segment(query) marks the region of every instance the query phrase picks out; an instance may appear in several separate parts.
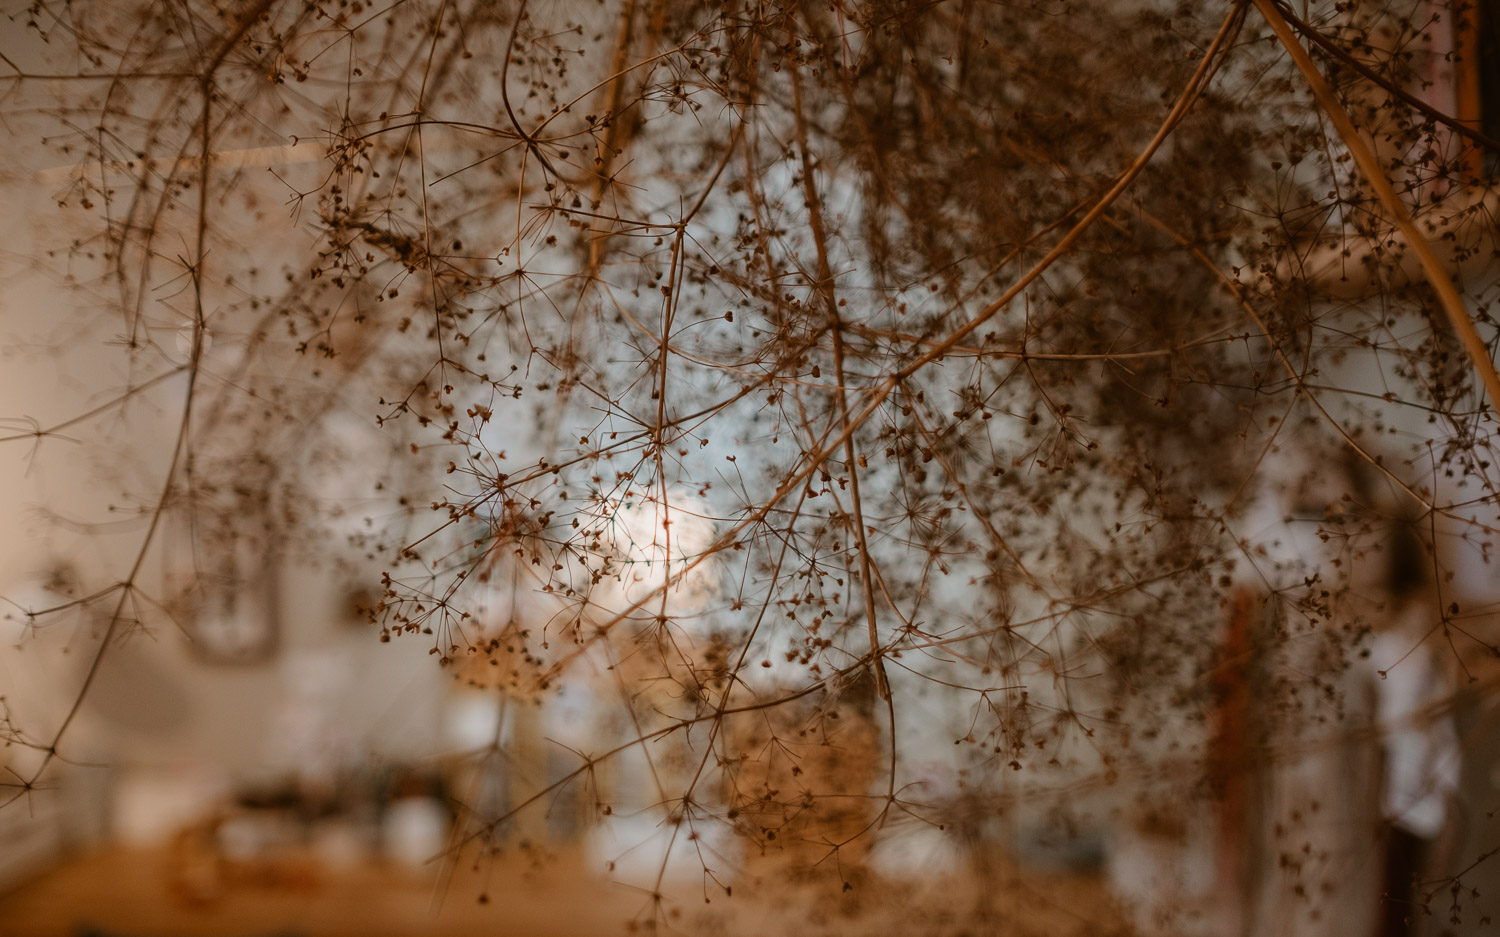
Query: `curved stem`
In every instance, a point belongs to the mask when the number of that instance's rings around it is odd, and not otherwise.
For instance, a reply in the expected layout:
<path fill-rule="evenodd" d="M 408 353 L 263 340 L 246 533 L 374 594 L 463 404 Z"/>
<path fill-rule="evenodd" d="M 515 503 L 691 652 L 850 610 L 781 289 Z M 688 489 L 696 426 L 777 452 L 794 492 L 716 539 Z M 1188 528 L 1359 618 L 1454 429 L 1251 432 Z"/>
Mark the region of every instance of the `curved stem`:
<path fill-rule="evenodd" d="M 1253 0 L 1276 36 L 1303 74 L 1317 100 L 1338 131 L 1346 147 L 1379 201 L 1416 253 L 1424 272 L 1485 387 L 1492 408 L 1500 413 L 1500 378 L 1488 349 L 1478 334 L 1462 297 L 1428 241 L 1380 168 L 1378 160 L 1307 53 L 1298 42 L 1282 11 L 1270 0 Z"/>

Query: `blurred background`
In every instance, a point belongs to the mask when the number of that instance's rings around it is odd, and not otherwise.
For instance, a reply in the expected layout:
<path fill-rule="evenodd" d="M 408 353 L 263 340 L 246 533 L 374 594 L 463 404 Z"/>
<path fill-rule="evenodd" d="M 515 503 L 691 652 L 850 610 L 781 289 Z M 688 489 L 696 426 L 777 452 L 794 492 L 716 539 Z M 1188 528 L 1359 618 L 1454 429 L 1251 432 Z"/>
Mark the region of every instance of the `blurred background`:
<path fill-rule="evenodd" d="M 1487 934 L 1500 886 L 1500 592 L 1495 585 L 1494 365 L 1500 8 L 1493 3 L 1062 3 L 1052 4 L 478 3 L 86 2 L 6 4 L 0 29 L 1 211 L 10 226 L 0 258 L 0 607 L 0 935 L 578 934 L 661 928 L 687 934 Z M 1410 234 L 1355 166 L 1361 145 L 1382 164 L 1479 345 L 1468 346 Z M 1360 132 L 1341 138 L 1271 24 L 1302 38 Z"/>

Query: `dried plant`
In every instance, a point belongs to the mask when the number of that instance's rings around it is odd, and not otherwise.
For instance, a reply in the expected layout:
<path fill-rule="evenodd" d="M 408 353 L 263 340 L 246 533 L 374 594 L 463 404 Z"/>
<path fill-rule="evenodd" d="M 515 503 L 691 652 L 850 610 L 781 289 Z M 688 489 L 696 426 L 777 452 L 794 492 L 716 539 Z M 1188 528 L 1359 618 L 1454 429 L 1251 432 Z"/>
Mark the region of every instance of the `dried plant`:
<path fill-rule="evenodd" d="M 653 886 L 657 914 L 671 854 L 700 861 L 707 890 L 729 886 L 733 864 L 702 845 L 728 831 L 748 855 L 855 884 L 875 837 L 916 825 L 982 834 L 988 819 L 1082 802 L 1149 818 L 1164 804 L 1219 799 L 1250 767 L 1204 766 L 1238 673 L 1253 670 L 1255 710 L 1235 736 L 1259 766 L 1295 762 L 1311 746 L 1361 738 L 1348 675 L 1388 610 L 1378 586 L 1392 528 L 1410 527 L 1435 557 L 1429 632 L 1456 671 L 1495 651 L 1476 611 L 1455 605 L 1451 569 L 1495 530 L 1495 127 L 1428 103 L 1432 26 L 1394 3 L 848 2 L 364 3 L 70 1 L 15 10 L 0 82 L 22 174 L 56 203 L 32 238 L 34 267 L 76 288 L 89 310 L 64 343 L 108 338 L 125 390 L 63 423 L 16 424 L 10 438 L 46 458 L 57 436 L 165 401 L 177 407 L 175 442 L 141 455 L 154 490 L 106 456 L 144 525 L 128 571 L 53 608 L 25 609 L 38 625 L 71 608 L 100 609 L 104 632 L 79 700 L 109 649 L 163 606 L 187 622 L 259 557 L 296 557 L 380 579 L 365 612 L 378 639 L 417 645 L 462 679 L 529 706 L 571 679 L 593 680 L 616 709 L 615 733 L 515 809 L 464 815 L 464 849 L 496 843 L 510 818 L 580 789 L 601 817 L 617 814 L 594 777 L 625 756 L 642 760 L 650 789 L 637 805 L 672 831 Z M 73 712 L 48 736 L 5 734 L 46 754 L 13 792 L 21 799 L 65 749 Z M 1227 623 L 1246 589 L 1259 622 L 1236 658 Z M 941 792 L 921 772 L 940 759 L 959 780 Z M 155 594 L 144 573 L 161 568 L 178 594 Z M 1305 543 L 1285 542 L 1283 514 L 1297 518 Z"/>

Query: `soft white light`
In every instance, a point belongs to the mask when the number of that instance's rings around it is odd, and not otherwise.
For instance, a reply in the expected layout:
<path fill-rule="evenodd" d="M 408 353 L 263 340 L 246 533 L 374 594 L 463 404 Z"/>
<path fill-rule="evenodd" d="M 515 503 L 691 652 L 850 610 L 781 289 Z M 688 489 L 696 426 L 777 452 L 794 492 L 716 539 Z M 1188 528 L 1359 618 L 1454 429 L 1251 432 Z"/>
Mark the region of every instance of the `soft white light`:
<path fill-rule="evenodd" d="M 606 547 L 608 558 L 607 575 L 589 591 L 589 601 L 597 616 L 614 616 L 639 603 L 651 604 L 665 589 L 669 608 L 676 614 L 697 611 L 706 603 L 712 589 L 711 561 L 698 562 L 714 542 L 715 529 L 703 501 L 693 494 L 672 492 L 664 505 L 659 490 L 651 492 L 628 491 L 623 497 L 599 501 L 586 512 L 587 529 L 602 532 L 598 541 Z"/>

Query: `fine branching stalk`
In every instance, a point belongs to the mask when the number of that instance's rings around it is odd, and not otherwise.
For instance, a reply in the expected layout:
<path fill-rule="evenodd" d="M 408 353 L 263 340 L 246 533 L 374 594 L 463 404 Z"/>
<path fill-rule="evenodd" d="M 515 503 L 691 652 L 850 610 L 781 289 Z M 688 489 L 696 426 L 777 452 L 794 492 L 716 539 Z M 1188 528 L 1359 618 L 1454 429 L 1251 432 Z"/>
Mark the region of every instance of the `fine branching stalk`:
<path fill-rule="evenodd" d="M 1392 187 L 1376 157 L 1294 34 L 1278 6 L 1271 0 L 1253 0 L 1305 78 L 1320 106 L 1334 125 L 1365 180 L 1418 257 L 1427 279 L 1464 348 L 1474 370 L 1483 383 L 1493 411 L 1500 413 L 1500 376 L 1496 370 L 1492 352 L 1478 334 L 1467 308 L 1452 279 L 1408 209 Z"/>
<path fill-rule="evenodd" d="M 1314 809 L 1299 779 L 1338 776 L 1377 786 L 1381 738 L 1372 655 L 1399 631 L 1410 661 L 1432 659 L 1445 693 L 1413 718 L 1431 727 L 1500 686 L 1487 567 L 1500 520 L 1495 138 L 1483 94 L 1485 4 L 1252 0 L 1066 4 L 604 0 L 599 3 L 319 0 L 31 0 L 0 39 L 0 112 L 12 132 L 16 243 L 0 271 L 51 316 L 5 313 L 0 338 L 16 370 L 0 437 L 26 469 L 14 512 L 27 555 L 0 571 L 0 598 L 38 692 L 0 690 L 0 803 L 35 804 L 91 750 L 125 763 L 136 737 L 90 709 L 140 650 L 168 673 L 234 666 L 261 688 L 274 655 L 313 645 L 386 653 L 438 697 L 488 694 L 501 723 L 469 753 L 402 738 L 454 785 L 446 884 L 516 848 L 545 868 L 544 818 L 613 853 L 597 871 L 641 890 L 648 925 L 716 930 L 722 901 L 772 881 L 880 930 L 995 929 L 989 882 L 1032 843 L 1188 842 L 1209 828 L 1234 876 L 1241 928 L 1281 933 L 1288 907 L 1351 922 L 1361 873 L 1314 883 L 1286 854 L 1362 862 L 1378 848 L 1329 831 L 1380 829 L 1375 786 Z M 901 866 L 936 840 L 955 859 L 943 912 Z M 360 685 L 349 706 L 382 713 L 389 687 Z M 702 921 L 682 917 L 683 869 L 705 904 Z M 1466 888 L 1484 843 L 1440 880 Z M 278 648 L 282 608 L 308 632 Z"/>

